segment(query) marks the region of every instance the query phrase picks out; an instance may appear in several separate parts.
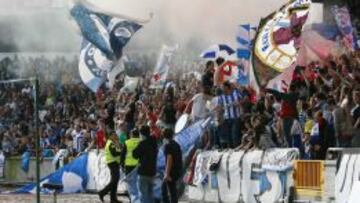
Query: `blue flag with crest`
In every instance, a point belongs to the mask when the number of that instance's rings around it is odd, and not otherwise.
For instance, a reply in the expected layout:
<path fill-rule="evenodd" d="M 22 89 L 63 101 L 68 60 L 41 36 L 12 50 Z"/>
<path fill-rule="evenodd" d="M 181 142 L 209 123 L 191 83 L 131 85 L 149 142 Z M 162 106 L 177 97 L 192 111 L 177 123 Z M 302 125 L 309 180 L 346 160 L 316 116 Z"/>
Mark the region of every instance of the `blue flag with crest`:
<path fill-rule="evenodd" d="M 81 78 L 86 85 L 95 93 L 98 89 L 106 80 L 107 73 L 109 73 L 123 54 L 123 49 L 132 37 L 142 26 L 142 25 L 132 21 L 94 12 L 88 9 L 81 4 L 76 4 L 71 10 L 70 12 L 78 24 L 82 34 L 83 38 L 79 62 L 79 70 Z"/>

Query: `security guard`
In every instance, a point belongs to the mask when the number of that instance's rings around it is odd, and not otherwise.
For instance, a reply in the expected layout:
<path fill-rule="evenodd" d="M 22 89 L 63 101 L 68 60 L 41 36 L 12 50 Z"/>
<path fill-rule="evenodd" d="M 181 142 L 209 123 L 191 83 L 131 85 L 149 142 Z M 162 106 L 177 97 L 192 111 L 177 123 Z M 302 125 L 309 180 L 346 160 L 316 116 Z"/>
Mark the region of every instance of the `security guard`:
<path fill-rule="evenodd" d="M 141 140 L 139 135 L 139 131 L 137 129 L 133 129 L 130 134 L 131 134 L 131 138 L 126 141 L 125 144 L 124 148 L 122 151 L 121 159 L 122 161 L 121 162 L 125 169 L 125 173 L 128 174 L 138 165 L 139 161 L 133 157 L 133 152 L 137 147 L 139 144 Z"/>
<path fill-rule="evenodd" d="M 104 196 L 110 192 L 110 197 L 111 203 L 121 203 L 121 201 L 117 200 L 117 193 L 118 183 L 120 176 L 120 161 L 121 149 L 120 144 L 118 140 L 118 138 L 115 132 L 112 132 L 107 140 L 105 147 L 105 156 L 106 162 L 110 170 L 111 178 L 109 184 L 103 189 L 98 193 L 100 198 L 101 202 L 104 202 Z"/>

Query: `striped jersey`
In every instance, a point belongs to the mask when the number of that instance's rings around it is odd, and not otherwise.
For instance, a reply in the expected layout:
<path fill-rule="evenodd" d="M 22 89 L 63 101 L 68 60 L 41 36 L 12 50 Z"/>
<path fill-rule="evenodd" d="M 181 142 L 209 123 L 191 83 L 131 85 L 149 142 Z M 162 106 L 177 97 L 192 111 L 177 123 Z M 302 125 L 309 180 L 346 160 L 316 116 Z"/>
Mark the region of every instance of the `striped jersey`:
<path fill-rule="evenodd" d="M 83 132 L 81 130 L 80 132 L 76 132 L 75 136 L 73 138 L 73 148 L 77 153 L 82 152 L 85 148 L 85 137 Z"/>
<path fill-rule="evenodd" d="M 243 97 L 242 96 L 239 90 L 235 89 L 235 91 L 234 89 L 230 95 L 223 94 L 219 96 L 218 97 L 218 105 L 222 107 L 223 107 L 224 114 L 224 118 L 225 120 L 230 119 L 234 119 L 239 118 L 241 113 L 240 108 L 240 107 L 234 105 L 235 103 L 240 102 Z"/>

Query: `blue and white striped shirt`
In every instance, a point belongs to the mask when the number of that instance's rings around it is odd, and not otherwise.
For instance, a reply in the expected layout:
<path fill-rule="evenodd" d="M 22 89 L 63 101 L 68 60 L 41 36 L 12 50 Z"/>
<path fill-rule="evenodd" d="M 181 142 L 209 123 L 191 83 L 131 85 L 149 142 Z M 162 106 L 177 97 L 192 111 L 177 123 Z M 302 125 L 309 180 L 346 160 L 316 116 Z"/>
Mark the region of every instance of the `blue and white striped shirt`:
<path fill-rule="evenodd" d="M 75 135 L 74 140 L 74 150 L 78 153 L 82 152 L 85 148 L 85 137 L 83 133 L 84 132 L 79 132 Z"/>
<path fill-rule="evenodd" d="M 224 94 L 219 96 L 218 99 L 218 105 L 224 108 L 224 118 L 225 120 L 230 119 L 234 119 L 239 118 L 241 113 L 240 111 L 240 107 L 234 105 L 239 102 L 240 102 L 243 97 L 239 91 L 240 90 L 235 89 L 232 93 L 228 95 Z"/>

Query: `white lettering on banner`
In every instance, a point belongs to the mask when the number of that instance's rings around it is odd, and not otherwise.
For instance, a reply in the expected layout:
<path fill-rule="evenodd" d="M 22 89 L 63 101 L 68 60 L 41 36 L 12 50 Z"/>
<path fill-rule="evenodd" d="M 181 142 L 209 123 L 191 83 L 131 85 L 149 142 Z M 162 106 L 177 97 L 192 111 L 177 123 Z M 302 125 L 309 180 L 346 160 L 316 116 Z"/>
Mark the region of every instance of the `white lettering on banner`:
<path fill-rule="evenodd" d="M 270 31 L 269 33 L 270 29 L 269 28 L 265 28 L 264 33 L 262 37 L 262 49 L 261 47 L 262 52 L 266 52 L 270 45 L 269 43 L 270 39 L 269 40 L 270 35 Z"/>
<path fill-rule="evenodd" d="M 360 156 L 359 154 L 347 154 L 345 153 L 342 157 L 336 176 L 335 181 L 335 198 L 337 203 L 358 203 L 360 198 Z"/>
<path fill-rule="evenodd" d="M 220 167 L 217 173 L 219 192 L 219 194 L 229 194 L 227 195 L 220 195 L 220 200 L 223 202 L 235 202 L 239 199 L 239 195 L 241 192 L 241 185 L 240 170 L 243 170 L 239 167 L 239 163 L 240 159 L 244 153 L 243 151 L 239 151 L 239 152 L 230 153 L 228 152 L 224 153 L 222 159 L 225 161 L 221 161 Z"/>
<path fill-rule="evenodd" d="M 203 182 L 189 187 L 189 200 L 206 202 L 212 200 L 212 201 L 231 202 L 262 203 L 268 203 L 277 202 L 288 196 L 288 188 L 293 185 L 292 174 L 293 161 L 298 157 L 299 152 L 295 149 L 272 149 L 274 150 L 260 151 L 258 150 L 245 153 L 242 151 L 237 151 L 219 152 L 223 155 L 217 173 L 218 189 L 213 189 L 208 185 L 211 185 L 210 181 L 199 181 L 200 179 L 207 180 L 203 177 L 210 177 L 211 172 L 207 169 L 208 161 L 213 154 L 220 153 L 216 151 L 207 151 L 199 154 L 196 164 L 194 178 L 194 182 Z M 214 190 L 217 190 L 217 197 L 214 196 Z"/>

